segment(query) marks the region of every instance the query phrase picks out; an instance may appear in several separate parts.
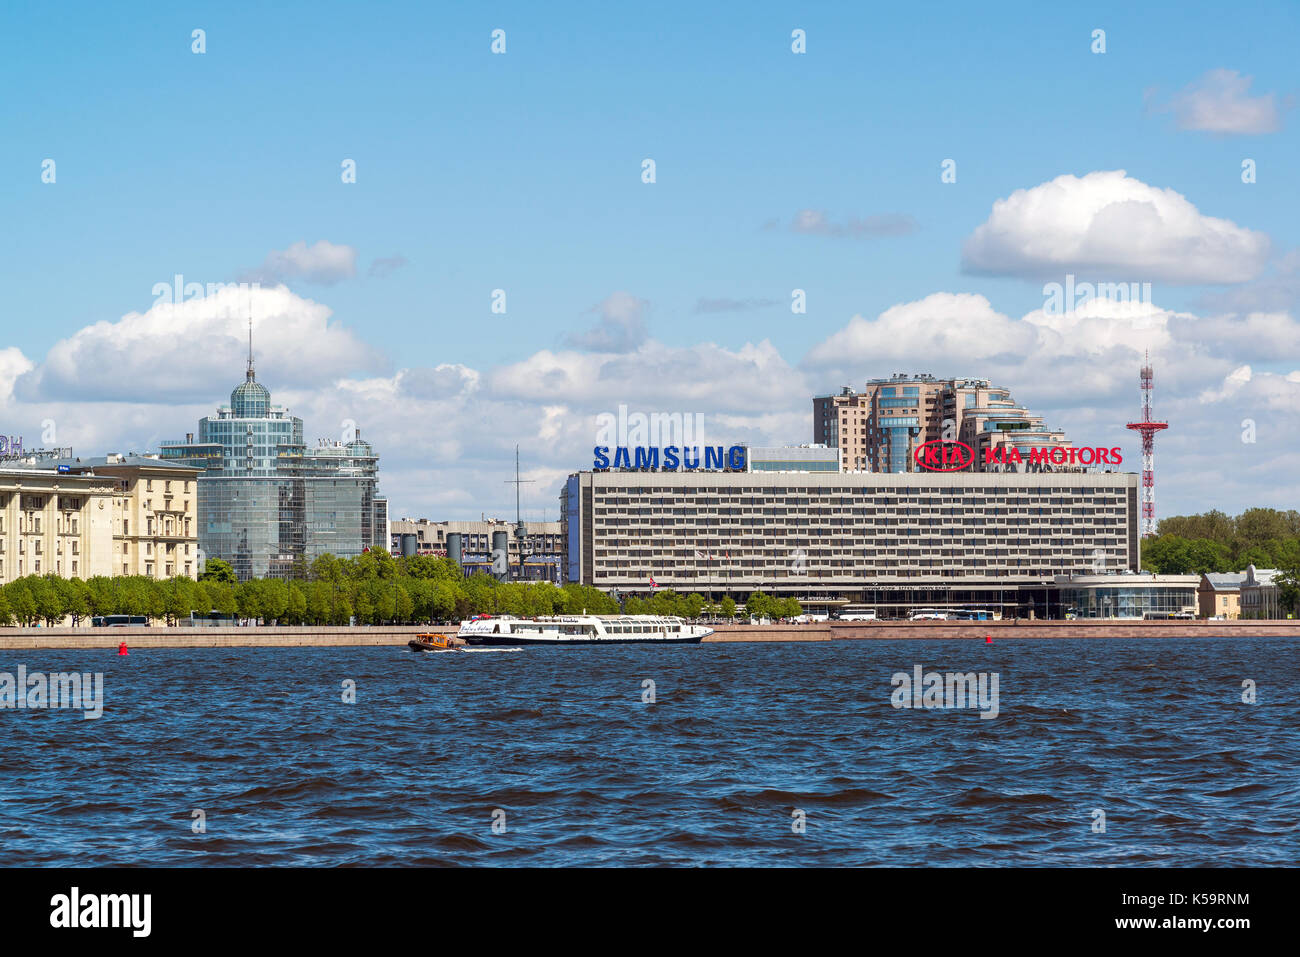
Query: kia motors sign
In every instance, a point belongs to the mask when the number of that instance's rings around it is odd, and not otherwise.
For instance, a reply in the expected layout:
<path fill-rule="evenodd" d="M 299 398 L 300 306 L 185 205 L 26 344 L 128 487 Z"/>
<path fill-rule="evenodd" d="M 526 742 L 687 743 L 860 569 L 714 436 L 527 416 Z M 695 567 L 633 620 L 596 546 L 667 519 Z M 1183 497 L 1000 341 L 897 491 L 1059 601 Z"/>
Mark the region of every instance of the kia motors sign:
<path fill-rule="evenodd" d="M 1051 446 L 1022 449 L 1015 446 L 999 446 L 984 449 L 983 466 L 998 465 L 1003 466 L 1027 463 L 1034 466 L 1063 466 L 1122 465 L 1121 448 Z M 972 467 L 977 459 L 974 450 L 964 442 L 952 440 L 934 440 L 921 445 L 915 452 L 915 462 L 927 471 L 954 472 Z"/>
<path fill-rule="evenodd" d="M 931 471 L 949 472 L 962 470 L 972 465 L 975 460 L 974 450 L 966 443 L 954 440 L 933 440 L 920 446 L 915 453 L 915 461 L 924 468 Z"/>

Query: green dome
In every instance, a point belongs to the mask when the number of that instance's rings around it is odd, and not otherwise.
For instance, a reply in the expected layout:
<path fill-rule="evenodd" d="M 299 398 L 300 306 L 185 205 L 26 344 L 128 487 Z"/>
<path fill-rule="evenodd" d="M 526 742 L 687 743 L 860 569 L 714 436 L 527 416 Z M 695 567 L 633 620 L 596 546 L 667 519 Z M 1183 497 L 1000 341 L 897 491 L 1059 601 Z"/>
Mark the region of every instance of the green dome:
<path fill-rule="evenodd" d="M 254 379 L 251 367 L 248 372 L 246 381 L 234 389 L 231 394 L 231 405 L 233 416 L 241 418 L 254 418 L 267 416 L 270 408 L 270 391 Z"/>

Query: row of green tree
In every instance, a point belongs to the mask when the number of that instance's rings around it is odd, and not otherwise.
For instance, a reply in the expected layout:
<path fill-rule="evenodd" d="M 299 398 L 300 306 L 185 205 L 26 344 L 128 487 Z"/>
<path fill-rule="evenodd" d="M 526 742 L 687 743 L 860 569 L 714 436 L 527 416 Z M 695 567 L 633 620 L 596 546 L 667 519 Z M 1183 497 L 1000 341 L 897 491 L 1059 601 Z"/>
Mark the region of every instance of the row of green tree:
<path fill-rule="evenodd" d="M 1254 507 L 1233 518 L 1218 510 L 1191 516 L 1177 516 L 1160 520 L 1157 529 L 1157 536 L 1142 542 L 1142 564 L 1145 569 L 1161 574 L 1189 574 L 1242 572 L 1251 564 L 1259 568 L 1290 569 L 1300 567 L 1300 512 Z"/>
<path fill-rule="evenodd" d="M 464 619 L 477 614 L 507 614 L 526 617 L 554 614 L 614 614 L 620 611 L 617 599 L 594 587 L 570 584 L 559 587 L 549 583 L 502 583 L 486 573 L 467 576 L 449 559 L 418 556 L 395 558 L 384 551 L 372 551 L 351 559 L 324 555 L 311 564 L 306 580 L 255 579 L 239 583 L 229 564 L 219 559 L 209 560 L 197 581 L 184 577 L 162 580 L 144 576 L 95 577 L 88 579 L 30 575 L 0 587 L 0 624 L 56 624 L 69 617 L 74 625 L 94 616 L 140 615 L 173 623 L 194 613 L 289 624 L 326 625 L 399 623 L 416 624 Z M 713 606 L 698 594 L 683 595 L 663 588 L 647 598 L 628 597 L 624 604 L 625 613 L 675 615 L 685 617 L 717 616 L 788 617 L 802 613 L 797 601 L 753 593 L 741 609 L 731 597 Z"/>

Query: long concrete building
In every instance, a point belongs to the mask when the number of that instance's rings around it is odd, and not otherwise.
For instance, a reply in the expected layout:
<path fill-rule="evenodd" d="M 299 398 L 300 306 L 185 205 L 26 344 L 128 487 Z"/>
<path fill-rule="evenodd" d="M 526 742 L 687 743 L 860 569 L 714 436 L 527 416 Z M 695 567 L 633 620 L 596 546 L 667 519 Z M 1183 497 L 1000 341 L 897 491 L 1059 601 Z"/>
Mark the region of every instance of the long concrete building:
<path fill-rule="evenodd" d="M 1062 582 L 1076 576 L 1135 575 L 1140 571 L 1137 474 L 1095 470 L 1056 472 L 853 473 L 628 470 L 579 472 L 570 476 L 561 495 L 566 580 L 627 593 L 662 587 L 719 597 L 761 591 L 813 604 L 862 604 L 897 613 L 921 605 L 978 605 L 1024 616 L 1060 617 Z"/>

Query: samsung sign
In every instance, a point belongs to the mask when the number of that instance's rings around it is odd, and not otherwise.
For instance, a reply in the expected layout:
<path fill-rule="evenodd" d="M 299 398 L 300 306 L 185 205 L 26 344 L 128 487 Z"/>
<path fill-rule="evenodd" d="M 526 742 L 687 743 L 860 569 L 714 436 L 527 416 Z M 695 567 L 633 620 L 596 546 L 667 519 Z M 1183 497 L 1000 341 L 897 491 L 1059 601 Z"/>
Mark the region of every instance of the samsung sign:
<path fill-rule="evenodd" d="M 721 446 L 695 447 L 617 447 L 612 450 L 608 447 L 598 446 L 594 448 L 594 470 L 614 469 L 678 471 L 713 470 L 745 471 L 747 464 L 747 447 L 738 445 L 727 448 Z"/>

